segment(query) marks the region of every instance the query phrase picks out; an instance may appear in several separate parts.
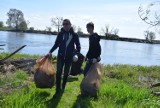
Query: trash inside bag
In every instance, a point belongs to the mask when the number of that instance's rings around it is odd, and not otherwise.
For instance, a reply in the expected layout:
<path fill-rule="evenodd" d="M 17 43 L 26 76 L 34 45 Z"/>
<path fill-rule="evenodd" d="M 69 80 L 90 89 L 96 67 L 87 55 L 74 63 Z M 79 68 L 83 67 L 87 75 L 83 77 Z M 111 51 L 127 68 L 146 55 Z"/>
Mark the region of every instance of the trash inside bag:
<path fill-rule="evenodd" d="M 55 70 L 53 66 L 55 64 L 52 64 L 52 57 L 50 56 L 44 56 L 36 60 L 35 70 L 34 79 L 35 83 L 37 88 L 52 88 L 55 82 L 55 74 L 56 74 Z"/>

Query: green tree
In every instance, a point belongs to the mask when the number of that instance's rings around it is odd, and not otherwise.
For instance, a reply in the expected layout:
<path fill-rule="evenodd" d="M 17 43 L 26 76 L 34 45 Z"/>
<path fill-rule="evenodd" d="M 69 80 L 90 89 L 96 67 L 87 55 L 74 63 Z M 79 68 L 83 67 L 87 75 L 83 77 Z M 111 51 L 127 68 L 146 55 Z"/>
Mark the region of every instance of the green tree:
<path fill-rule="evenodd" d="M 0 21 L 0 27 L 4 27 L 4 25 L 2 21 Z"/>
<path fill-rule="evenodd" d="M 148 31 L 144 31 L 145 38 L 147 42 L 152 43 L 153 43 L 153 40 L 155 40 L 156 36 L 154 32 L 150 31 L 146 30 Z"/>
<path fill-rule="evenodd" d="M 20 23 L 19 26 L 19 30 L 24 31 L 26 31 L 28 29 L 26 21 L 24 21 Z"/>
<path fill-rule="evenodd" d="M 29 29 L 30 31 L 34 31 L 34 27 L 30 27 Z"/>
<path fill-rule="evenodd" d="M 19 25 L 23 22 L 25 21 L 23 12 L 19 10 L 15 9 L 10 9 L 8 13 L 7 14 L 8 18 L 6 24 L 8 24 L 9 27 L 16 28 L 17 31 L 19 29 Z"/>
<path fill-rule="evenodd" d="M 154 32 L 149 32 L 149 39 L 150 43 L 153 43 L 153 40 L 155 40 L 156 36 Z"/>

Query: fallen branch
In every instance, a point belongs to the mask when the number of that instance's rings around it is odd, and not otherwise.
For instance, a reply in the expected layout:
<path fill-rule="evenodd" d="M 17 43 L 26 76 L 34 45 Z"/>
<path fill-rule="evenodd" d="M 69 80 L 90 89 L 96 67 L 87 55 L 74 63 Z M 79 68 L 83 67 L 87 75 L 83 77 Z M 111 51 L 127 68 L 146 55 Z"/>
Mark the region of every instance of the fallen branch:
<path fill-rule="evenodd" d="M 4 62 L 6 60 L 12 56 L 20 50 L 24 48 L 26 45 L 24 45 L 12 53 L 8 56 L 4 58 L 1 60 L 0 59 L 0 64 Z"/>

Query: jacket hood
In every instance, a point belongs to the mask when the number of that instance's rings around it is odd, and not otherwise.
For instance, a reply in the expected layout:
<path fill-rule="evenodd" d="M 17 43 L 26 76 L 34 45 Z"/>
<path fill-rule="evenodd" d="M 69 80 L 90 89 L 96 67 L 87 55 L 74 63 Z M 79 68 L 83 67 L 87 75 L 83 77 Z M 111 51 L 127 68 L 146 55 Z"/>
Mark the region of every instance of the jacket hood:
<path fill-rule="evenodd" d="M 66 32 L 73 33 L 74 31 L 72 26 L 69 31 L 65 31 L 63 27 L 61 29 L 62 34 L 63 33 L 68 33 Z"/>

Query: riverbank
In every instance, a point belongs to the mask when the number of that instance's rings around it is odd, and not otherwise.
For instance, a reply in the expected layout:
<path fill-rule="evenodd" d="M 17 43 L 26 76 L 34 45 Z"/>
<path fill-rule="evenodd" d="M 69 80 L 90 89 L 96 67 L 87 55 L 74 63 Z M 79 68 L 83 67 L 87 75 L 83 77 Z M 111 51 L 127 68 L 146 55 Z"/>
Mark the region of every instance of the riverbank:
<path fill-rule="evenodd" d="M 91 97 L 84 97 L 80 96 L 80 84 L 83 78 L 83 75 L 73 76 L 69 76 L 67 85 L 65 90 L 62 96 L 52 100 L 50 100 L 55 92 L 55 87 L 48 89 L 40 89 L 36 88 L 33 79 L 33 74 L 29 74 L 26 72 L 21 70 L 17 70 L 14 72 L 10 72 L 4 73 L 0 72 L 0 104 L 1 108 L 9 107 L 18 108 L 24 108 L 22 107 L 31 108 L 31 107 L 38 108 L 54 108 L 52 107 L 60 108 L 64 107 L 69 108 L 104 108 L 106 107 L 111 108 L 122 107 L 133 108 L 138 107 L 142 108 L 151 107 L 160 107 L 159 98 L 155 96 L 151 93 L 151 89 L 149 88 L 150 84 L 160 81 L 159 70 L 160 72 L 160 66 L 142 66 L 136 65 L 138 66 L 130 65 L 118 65 L 104 65 L 103 67 L 102 78 L 99 92 L 97 100 Z M 9 59 L 32 58 L 37 59 L 39 56 L 24 55 L 20 54 L 16 54 Z M 4 58 L 8 54 L 4 53 L 5 54 L 0 54 L 0 59 Z M 160 91 L 159 87 L 152 89 L 154 91 Z"/>
<path fill-rule="evenodd" d="M 125 37 L 121 37 L 117 35 L 109 34 L 108 36 L 104 36 L 100 35 L 101 39 L 108 40 L 123 41 L 130 42 L 143 43 L 156 44 L 160 44 L 160 40 L 154 40 L 151 42 L 149 42 L 144 39 L 130 38 Z M 56 32 L 54 32 L 43 30 L 27 30 L 25 31 L 15 30 L 7 28 L 0 28 L 0 31 L 3 31 L 16 32 L 30 33 L 45 34 L 52 35 L 56 35 L 59 33 L 55 31 Z M 81 37 L 84 37 L 85 38 L 90 36 L 87 34 L 79 33 L 81 34 L 77 34 Z"/>

